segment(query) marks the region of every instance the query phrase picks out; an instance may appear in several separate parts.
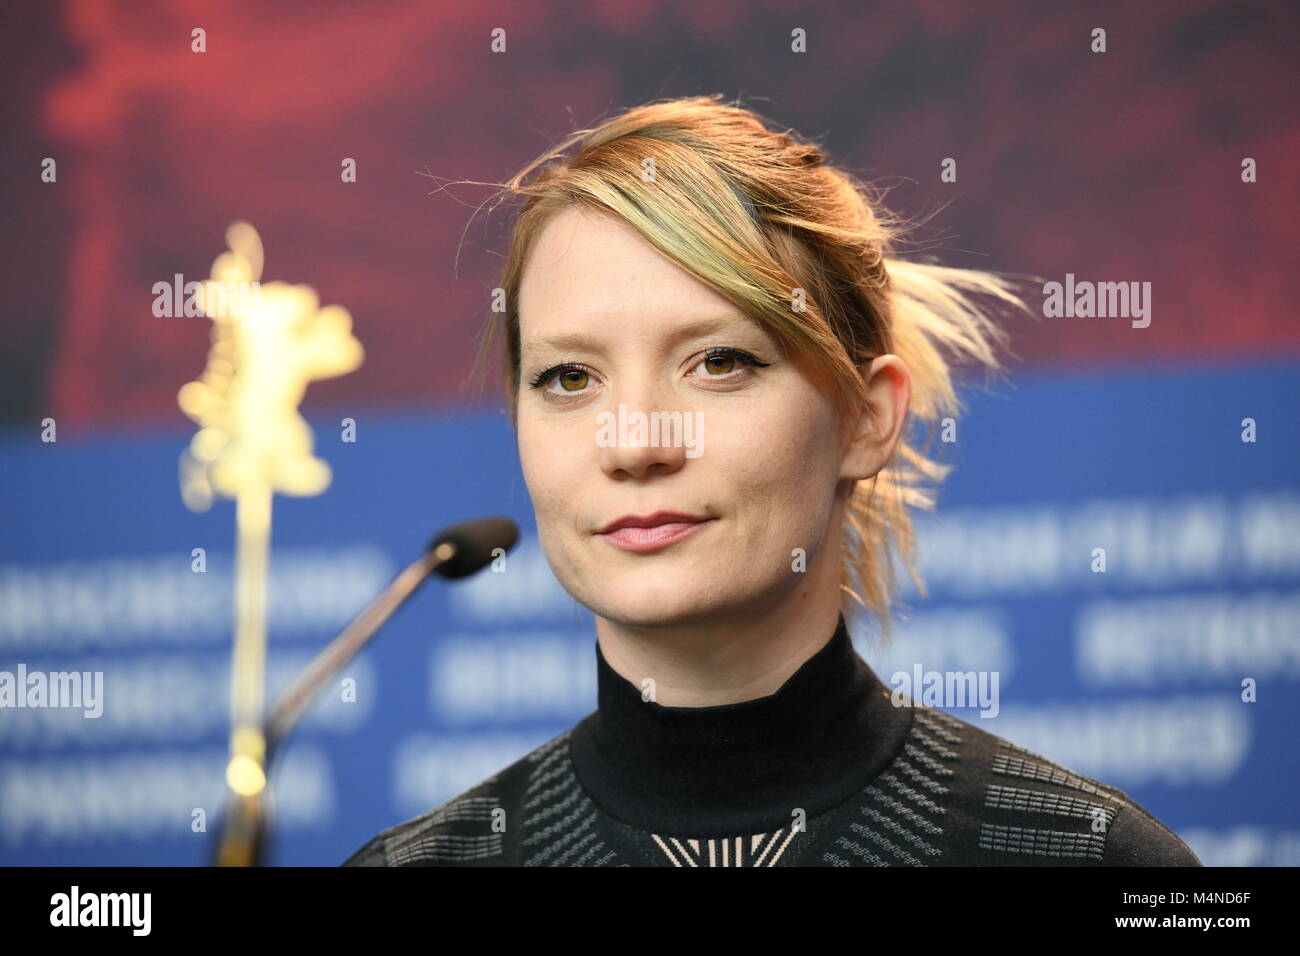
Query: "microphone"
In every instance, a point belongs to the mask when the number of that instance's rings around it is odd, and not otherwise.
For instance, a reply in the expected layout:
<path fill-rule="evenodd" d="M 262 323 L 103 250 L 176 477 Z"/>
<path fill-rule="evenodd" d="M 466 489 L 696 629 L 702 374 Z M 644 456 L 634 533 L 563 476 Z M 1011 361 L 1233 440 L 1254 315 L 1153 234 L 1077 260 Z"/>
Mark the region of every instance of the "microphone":
<path fill-rule="evenodd" d="M 432 569 L 447 579 L 463 578 L 474 574 L 493 560 L 498 549 L 505 553 L 512 549 L 518 538 L 518 528 L 511 519 L 504 517 L 492 517 L 462 523 L 444 530 L 431 541 L 427 551 L 440 558 L 440 562 Z M 450 552 L 443 549 L 450 545 Z"/>
<path fill-rule="evenodd" d="M 325 682 L 359 652 L 403 602 L 434 572 L 447 579 L 460 579 L 478 572 L 500 554 L 508 553 L 518 541 L 519 531 L 514 521 L 506 517 L 489 517 L 461 523 L 443 530 L 432 539 L 424 554 L 405 568 L 277 697 L 264 722 L 263 729 L 266 746 L 264 766 L 269 768 L 278 744 L 296 723 L 307 706 Z"/>
<path fill-rule="evenodd" d="M 409 565 L 363 610 L 342 630 L 277 697 L 261 726 L 264 745 L 262 768 L 267 777 L 279 745 L 325 682 L 359 652 L 403 602 L 434 572 L 447 579 L 463 578 L 478 572 L 496 557 L 511 550 L 518 541 L 518 527 L 507 517 L 488 517 L 451 526 L 434 537 L 422 556 Z M 238 797 L 230 801 L 216 836 L 213 862 L 218 865 L 259 865 L 267 850 L 268 833 L 260 794 Z"/>

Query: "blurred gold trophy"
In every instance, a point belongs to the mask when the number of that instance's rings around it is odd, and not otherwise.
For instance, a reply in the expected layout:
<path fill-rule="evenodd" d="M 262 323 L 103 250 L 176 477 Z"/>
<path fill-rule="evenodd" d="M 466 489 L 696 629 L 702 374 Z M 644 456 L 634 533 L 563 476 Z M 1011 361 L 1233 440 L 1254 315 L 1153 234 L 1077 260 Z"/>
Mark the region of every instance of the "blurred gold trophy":
<path fill-rule="evenodd" d="M 212 344 L 202 377 L 183 386 L 177 398 L 182 411 L 200 426 L 181 460 L 181 496 L 192 511 L 208 510 L 215 495 L 235 499 L 237 528 L 232 675 L 232 723 L 226 779 L 231 792 L 217 857 L 219 865 L 248 866 L 260 862 L 263 844 L 266 781 L 266 743 L 263 727 L 267 583 L 273 493 L 313 496 L 326 490 L 332 477 L 328 464 L 312 455 L 313 434 L 298 409 L 308 382 L 345 374 L 359 367 L 365 353 L 352 333 L 350 312 L 339 306 L 320 307 L 317 293 L 308 286 L 275 282 L 262 285 L 263 247 L 254 227 L 239 221 L 226 230 L 227 250 L 214 261 L 211 277 L 196 290 L 203 313 L 212 318 Z"/>

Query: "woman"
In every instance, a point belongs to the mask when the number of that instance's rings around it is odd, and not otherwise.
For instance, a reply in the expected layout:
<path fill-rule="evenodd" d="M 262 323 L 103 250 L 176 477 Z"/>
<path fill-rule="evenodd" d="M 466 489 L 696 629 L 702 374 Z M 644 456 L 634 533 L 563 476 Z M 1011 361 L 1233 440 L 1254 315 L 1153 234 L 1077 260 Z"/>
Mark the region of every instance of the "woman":
<path fill-rule="evenodd" d="M 826 165 L 821 149 L 711 96 L 644 105 L 569 137 L 505 184 L 526 199 L 514 229 L 502 285 L 504 306 L 483 345 L 504 331 L 508 404 L 544 553 L 560 584 L 595 615 L 599 707 L 577 725 L 455 799 L 373 838 L 344 865 L 659 865 L 668 866 L 1201 865 L 1180 840 L 1124 794 L 948 715 L 897 699 L 854 651 L 846 623 L 857 604 L 872 611 L 888 634 L 894 546 L 916 579 L 909 509 L 933 504 L 927 485 L 947 472 L 908 441 L 907 415 L 933 426 L 959 410 L 945 354 L 996 369 L 999 332 L 971 297 L 1024 308 L 1008 282 L 989 274 L 902 262 L 889 255 L 901 229 L 855 179 Z"/>

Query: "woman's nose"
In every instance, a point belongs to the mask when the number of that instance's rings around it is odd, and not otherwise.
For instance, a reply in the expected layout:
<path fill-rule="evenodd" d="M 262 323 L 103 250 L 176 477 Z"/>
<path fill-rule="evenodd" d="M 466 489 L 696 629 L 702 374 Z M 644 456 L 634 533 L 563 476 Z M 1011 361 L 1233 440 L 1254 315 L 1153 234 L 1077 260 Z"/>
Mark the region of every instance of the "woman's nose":
<path fill-rule="evenodd" d="M 681 469 L 688 456 L 687 439 L 692 430 L 688 427 L 696 413 L 683 409 L 669 409 L 656 397 L 649 395 L 645 399 L 628 401 L 623 396 L 614 404 L 608 405 L 597 414 L 597 441 L 601 468 L 612 477 L 641 479 L 657 473 L 666 475 Z"/>

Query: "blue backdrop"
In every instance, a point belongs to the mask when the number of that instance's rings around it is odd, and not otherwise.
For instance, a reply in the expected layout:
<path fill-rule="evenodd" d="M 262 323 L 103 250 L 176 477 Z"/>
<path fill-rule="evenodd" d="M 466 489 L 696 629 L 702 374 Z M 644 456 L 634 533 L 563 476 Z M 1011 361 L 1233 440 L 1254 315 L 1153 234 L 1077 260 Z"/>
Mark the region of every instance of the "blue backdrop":
<path fill-rule="evenodd" d="M 937 515 L 918 522 L 927 596 L 910 593 L 893 642 L 883 651 L 864 621 L 854 634 L 859 650 L 886 681 L 898 670 L 988 670 L 1000 673 L 999 713 L 950 712 L 1127 792 L 1183 837 L 1208 865 L 1300 865 L 1300 758 L 1292 734 L 1300 716 L 1300 507 L 1296 417 L 1300 366 L 1254 364 L 1230 369 L 1181 366 L 1084 373 L 1042 370 L 992 389 L 963 392 L 970 409 L 946 455 L 957 467 L 942 491 Z M 372 835 L 451 798 L 571 725 L 594 707 L 595 641 L 591 617 L 557 586 L 538 547 L 509 424 L 499 415 L 426 412 L 360 416 L 354 444 L 340 441 L 339 416 L 313 418 L 318 453 L 333 465 L 334 484 L 317 499 L 275 499 L 269 675 L 272 688 L 286 680 L 445 525 L 486 514 L 509 514 L 524 532 L 504 571 L 457 583 L 430 582 L 322 696 L 292 738 L 274 781 L 276 864 L 337 864 Z M 195 515 L 180 503 L 176 465 L 191 429 L 156 433 L 122 432 L 45 443 L 33 428 L 3 439 L 3 539 L 0 545 L 0 670 L 103 672 L 103 715 L 63 708 L 0 708 L 0 864 L 203 863 L 221 811 L 227 723 L 234 514 L 229 502 Z M 1242 441 L 1245 419 L 1254 420 L 1256 441 Z M 1255 701 L 1243 701 L 1243 682 L 1254 682 Z"/>

